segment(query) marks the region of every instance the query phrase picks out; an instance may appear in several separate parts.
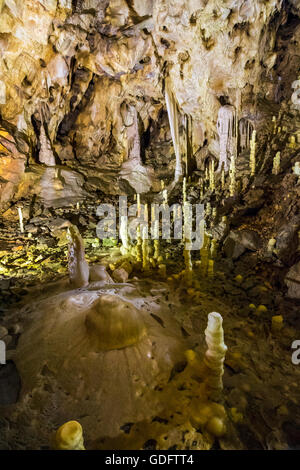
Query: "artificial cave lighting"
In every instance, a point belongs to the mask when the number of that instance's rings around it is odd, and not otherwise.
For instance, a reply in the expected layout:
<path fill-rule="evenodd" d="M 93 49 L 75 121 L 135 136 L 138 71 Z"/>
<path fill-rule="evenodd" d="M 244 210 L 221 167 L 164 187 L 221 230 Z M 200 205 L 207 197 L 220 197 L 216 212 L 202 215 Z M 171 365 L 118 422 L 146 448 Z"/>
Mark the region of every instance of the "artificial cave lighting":
<path fill-rule="evenodd" d="M 0 0 L 0 450 L 65 450 L 140 451 L 285 450 L 300 449 L 300 5 L 299 0 L 38 0 Z"/>

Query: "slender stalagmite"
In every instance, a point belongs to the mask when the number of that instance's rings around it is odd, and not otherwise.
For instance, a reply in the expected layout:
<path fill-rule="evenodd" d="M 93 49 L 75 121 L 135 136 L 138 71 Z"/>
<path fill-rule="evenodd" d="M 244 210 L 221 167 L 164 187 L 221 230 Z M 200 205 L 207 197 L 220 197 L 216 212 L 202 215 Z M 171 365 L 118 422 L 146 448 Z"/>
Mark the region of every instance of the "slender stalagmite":
<path fill-rule="evenodd" d="M 79 288 L 88 285 L 89 277 L 89 267 L 85 257 L 84 243 L 82 238 L 77 227 L 72 224 L 68 229 L 69 248 L 68 249 L 68 260 L 69 276 L 71 284 L 75 287 Z"/>
<path fill-rule="evenodd" d="M 222 325 L 223 319 L 221 315 L 217 312 L 213 312 L 208 315 L 208 324 L 205 332 L 205 336 L 208 349 L 207 349 L 204 360 L 204 365 L 206 369 L 205 378 L 208 394 L 211 399 L 218 400 L 220 397 L 223 386 L 222 377 L 224 373 L 224 368 L 223 366 L 227 349 L 227 347 L 224 342 L 224 333 Z"/>

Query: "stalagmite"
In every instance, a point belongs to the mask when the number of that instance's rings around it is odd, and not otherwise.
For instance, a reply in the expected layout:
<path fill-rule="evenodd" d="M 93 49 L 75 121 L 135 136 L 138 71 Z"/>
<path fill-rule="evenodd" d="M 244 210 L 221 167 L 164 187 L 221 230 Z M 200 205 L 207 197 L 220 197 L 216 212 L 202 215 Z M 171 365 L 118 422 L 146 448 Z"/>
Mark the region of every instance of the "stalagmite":
<path fill-rule="evenodd" d="M 275 238 L 271 238 L 268 242 L 268 244 L 267 249 L 268 253 L 272 254 L 274 251 L 276 245 L 276 241 L 277 242 Z"/>
<path fill-rule="evenodd" d="M 211 215 L 212 211 L 211 207 L 211 203 L 209 201 L 206 205 L 205 215 L 208 217 Z"/>
<path fill-rule="evenodd" d="M 201 262 L 200 266 L 202 275 L 205 276 L 207 275 L 209 258 L 210 256 L 210 244 L 211 242 L 209 236 L 205 235 L 203 247 L 200 250 L 200 256 Z"/>
<path fill-rule="evenodd" d="M 209 166 L 209 187 L 211 191 L 214 191 L 215 189 L 215 182 L 214 165 L 214 160 L 211 160 Z"/>
<path fill-rule="evenodd" d="M 152 205 L 151 210 L 151 227 L 152 237 L 154 241 L 154 250 L 153 259 L 157 261 L 160 256 L 160 250 L 159 229 L 159 219 L 156 215 L 155 211 L 155 207 L 156 206 Z"/>
<path fill-rule="evenodd" d="M 213 260 L 215 258 L 217 254 L 218 244 L 216 240 L 214 239 L 211 240 L 210 253 Z"/>
<path fill-rule="evenodd" d="M 230 166 L 230 196 L 232 197 L 235 195 L 236 191 L 236 172 L 235 157 L 233 154 L 231 159 Z"/>
<path fill-rule="evenodd" d="M 191 249 L 192 227 L 192 217 L 191 206 L 189 203 L 185 203 L 183 208 L 184 220 L 184 255 L 185 269 L 184 274 L 186 285 L 190 285 L 192 281 L 192 274 L 193 266 L 191 256 Z"/>
<path fill-rule="evenodd" d="M 207 269 L 208 278 L 213 278 L 214 276 L 214 260 L 210 259 L 208 261 L 208 271 Z"/>
<path fill-rule="evenodd" d="M 277 132 L 277 121 L 276 116 L 274 116 L 272 117 L 273 127 L 273 134 L 275 135 Z"/>
<path fill-rule="evenodd" d="M 142 255 L 143 269 L 145 270 L 149 269 L 149 252 L 148 231 L 148 206 L 146 203 L 144 210 L 144 219 L 146 223 L 147 224 L 143 227 L 142 236 Z"/>
<path fill-rule="evenodd" d="M 234 107 L 230 105 L 226 105 L 221 107 L 218 114 L 217 127 L 217 131 L 219 136 L 220 146 L 220 154 L 219 165 L 217 171 L 221 171 L 224 163 L 224 169 L 226 173 L 228 170 L 228 155 L 233 155 L 235 151 L 235 132 L 236 134 L 235 122 L 236 116 Z"/>
<path fill-rule="evenodd" d="M 296 142 L 296 137 L 293 135 L 289 137 L 289 140 L 288 147 L 292 149 L 295 149 L 297 145 Z"/>
<path fill-rule="evenodd" d="M 202 199 L 204 195 L 204 184 L 202 179 L 199 180 L 200 192 L 200 199 Z"/>
<path fill-rule="evenodd" d="M 179 124 L 179 115 L 176 101 L 172 90 L 170 77 L 167 77 L 165 81 L 165 98 L 168 115 L 171 133 L 174 149 L 176 158 L 175 177 L 174 179 L 176 183 L 181 177 L 183 173 L 182 166 L 181 156 L 180 151 Z"/>
<path fill-rule="evenodd" d="M 280 172 L 281 159 L 281 155 L 280 152 L 277 152 L 277 153 L 273 160 L 273 165 L 272 174 L 274 175 L 278 175 Z"/>
<path fill-rule="evenodd" d="M 141 207 L 140 194 L 136 194 L 137 207 L 137 211 L 138 217 L 140 217 L 141 211 Z"/>
<path fill-rule="evenodd" d="M 223 190 L 225 187 L 225 171 L 223 167 L 221 174 L 221 189 Z"/>
<path fill-rule="evenodd" d="M 71 284 L 75 287 L 79 288 L 88 285 L 89 277 L 89 267 L 85 257 L 84 243 L 82 238 L 77 227 L 71 224 L 67 232 L 69 242 L 68 253 L 68 262 L 69 276 Z"/>
<path fill-rule="evenodd" d="M 205 181 L 209 181 L 209 172 L 208 167 L 205 167 Z"/>
<path fill-rule="evenodd" d="M 162 278 L 166 278 L 167 274 L 166 266 L 165 264 L 161 264 L 158 266 L 159 274 Z"/>
<path fill-rule="evenodd" d="M 154 252 L 153 256 L 154 260 L 158 260 L 158 259 L 160 256 L 160 243 L 159 239 L 155 239 L 153 243 L 154 243 Z"/>
<path fill-rule="evenodd" d="M 61 426 L 56 432 L 54 446 L 55 450 L 85 450 L 83 437 L 83 433 L 82 426 L 76 421 L 69 421 Z"/>
<path fill-rule="evenodd" d="M 293 173 L 298 176 L 300 176 L 300 162 L 295 162 L 295 164 L 293 168 L 291 169 L 293 169 Z"/>
<path fill-rule="evenodd" d="M 187 199 L 186 198 L 186 177 L 184 177 L 183 180 L 183 204 L 185 204 Z"/>
<path fill-rule="evenodd" d="M 283 326 L 283 319 L 282 315 L 277 315 L 272 317 L 272 333 L 276 333 L 282 330 Z"/>
<path fill-rule="evenodd" d="M 168 204 L 168 193 L 167 189 L 164 189 L 163 192 L 163 204 L 166 205 Z"/>
<path fill-rule="evenodd" d="M 24 233 L 24 229 L 23 220 L 22 208 L 20 207 L 18 207 L 18 208 L 19 224 L 21 233 Z"/>
<path fill-rule="evenodd" d="M 142 248 L 142 237 L 141 235 L 140 224 L 137 228 L 137 242 L 135 248 L 135 252 L 136 260 L 138 263 L 142 262 L 142 255 L 143 257 Z"/>
<path fill-rule="evenodd" d="M 186 239 L 185 241 L 184 254 L 185 270 L 184 275 L 186 284 L 189 285 L 191 284 L 192 280 L 193 265 L 192 262 L 190 244 L 190 240 Z"/>
<path fill-rule="evenodd" d="M 129 248 L 128 228 L 128 219 L 126 215 L 121 215 L 120 220 L 120 222 L 119 233 L 122 244 L 122 246 L 121 250 L 122 254 L 126 254 L 128 252 Z"/>
<path fill-rule="evenodd" d="M 251 176 L 254 176 L 256 171 L 256 131 L 254 130 L 252 134 L 252 136 L 250 144 L 250 170 Z"/>
<path fill-rule="evenodd" d="M 207 369 L 207 374 L 205 378 L 209 396 L 213 399 L 216 400 L 220 398 L 220 394 L 223 388 L 222 378 L 224 371 L 223 363 L 224 363 L 227 347 L 224 343 L 224 334 L 222 325 L 223 319 L 221 315 L 217 312 L 213 312 L 208 315 L 208 324 L 205 333 L 206 342 L 208 347 L 205 355 L 204 364 Z"/>

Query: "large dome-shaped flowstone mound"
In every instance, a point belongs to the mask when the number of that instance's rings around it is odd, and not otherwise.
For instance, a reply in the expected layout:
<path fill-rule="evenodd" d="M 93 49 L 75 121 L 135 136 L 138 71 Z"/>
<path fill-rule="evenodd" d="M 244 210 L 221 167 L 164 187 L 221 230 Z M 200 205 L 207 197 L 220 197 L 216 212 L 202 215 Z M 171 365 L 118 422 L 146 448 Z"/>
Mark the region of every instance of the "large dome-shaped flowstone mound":
<path fill-rule="evenodd" d="M 146 331 L 145 326 L 138 309 L 132 303 L 125 300 L 118 296 L 108 294 L 104 294 L 98 299 L 94 303 L 87 314 L 85 323 L 90 339 L 97 350 L 106 350 L 121 349 L 137 343 L 144 335 Z"/>

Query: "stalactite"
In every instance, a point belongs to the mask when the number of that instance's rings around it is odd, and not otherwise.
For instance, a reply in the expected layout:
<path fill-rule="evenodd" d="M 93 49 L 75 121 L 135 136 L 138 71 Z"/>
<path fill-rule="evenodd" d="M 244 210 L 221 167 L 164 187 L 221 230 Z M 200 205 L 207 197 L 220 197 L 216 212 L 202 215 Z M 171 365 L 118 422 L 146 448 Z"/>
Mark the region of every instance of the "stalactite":
<path fill-rule="evenodd" d="M 187 176 L 191 173 L 190 172 L 191 161 L 193 153 L 192 130 L 193 123 L 192 119 L 192 116 L 188 115 L 185 115 L 185 122 L 186 142 L 186 174 Z"/>
<path fill-rule="evenodd" d="M 238 158 L 239 148 L 238 149 L 239 141 L 239 118 L 241 110 L 241 90 L 239 89 L 237 89 L 236 94 L 236 105 L 235 124 L 235 155 L 236 159 Z"/>
<path fill-rule="evenodd" d="M 175 177 L 175 182 L 177 182 L 181 177 L 183 173 L 182 166 L 180 151 L 179 125 L 179 115 L 176 101 L 174 95 L 172 91 L 170 78 L 168 76 L 165 81 L 165 97 L 170 127 L 173 144 L 176 158 Z"/>
<path fill-rule="evenodd" d="M 137 111 L 135 107 L 131 105 L 129 108 L 128 112 L 131 114 L 133 121 L 132 125 L 127 127 L 128 150 L 128 160 L 136 160 L 141 165 L 141 154 L 140 139 L 138 121 L 138 115 Z"/>
<path fill-rule="evenodd" d="M 234 107 L 230 105 L 225 105 L 220 108 L 218 115 L 217 125 L 217 129 L 220 141 L 220 157 L 219 161 L 218 172 L 222 170 L 222 166 L 224 163 L 224 168 L 226 173 L 228 170 L 228 155 L 233 155 L 235 151 L 235 139 L 236 129 L 235 122 L 236 116 Z"/>
<path fill-rule="evenodd" d="M 39 161 L 44 164 L 48 166 L 55 166 L 55 159 L 51 145 L 51 144 L 46 134 L 43 122 L 42 120 L 40 131 L 40 144 Z"/>
<path fill-rule="evenodd" d="M 245 118 L 242 118 L 239 123 L 239 139 L 241 152 L 249 148 L 250 144 L 251 136 L 253 131 L 253 127 L 249 120 Z"/>

